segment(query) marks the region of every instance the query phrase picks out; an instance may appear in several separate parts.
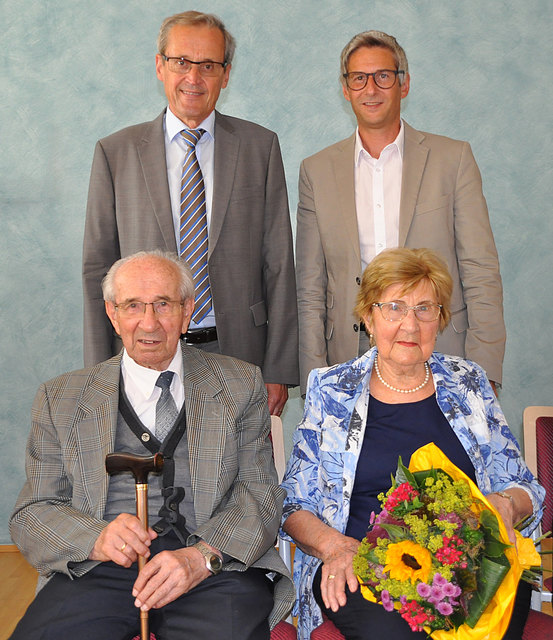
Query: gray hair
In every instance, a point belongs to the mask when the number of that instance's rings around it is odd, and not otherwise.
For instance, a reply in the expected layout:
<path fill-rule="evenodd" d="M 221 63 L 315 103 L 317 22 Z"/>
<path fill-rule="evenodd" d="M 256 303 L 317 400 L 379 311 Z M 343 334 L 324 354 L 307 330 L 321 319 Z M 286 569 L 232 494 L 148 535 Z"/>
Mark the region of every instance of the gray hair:
<path fill-rule="evenodd" d="M 404 50 L 393 36 L 389 35 L 384 32 L 374 30 L 370 30 L 358 34 L 351 39 L 342 51 L 340 61 L 340 79 L 343 84 L 345 81 L 343 74 L 348 73 L 348 65 L 351 55 L 358 49 L 362 47 L 380 47 L 388 49 L 394 56 L 397 68 L 397 70 L 404 70 L 405 74 L 398 75 L 398 80 L 400 85 L 404 83 L 405 77 L 409 73 L 407 57 Z"/>
<path fill-rule="evenodd" d="M 194 299 L 194 285 L 192 273 L 187 263 L 181 259 L 174 253 L 159 250 L 141 251 L 120 259 L 113 264 L 102 281 L 103 300 L 115 303 L 115 279 L 118 272 L 121 267 L 129 262 L 143 260 L 151 258 L 157 258 L 173 264 L 176 268 L 180 278 L 179 289 L 182 302 L 189 299 Z"/>
<path fill-rule="evenodd" d="M 225 64 L 230 64 L 233 58 L 236 46 L 236 42 L 234 38 L 226 29 L 222 20 L 215 15 L 196 11 L 186 11 L 166 18 L 161 25 L 157 41 L 158 53 L 165 54 L 170 30 L 177 25 L 193 26 L 204 25 L 213 28 L 219 29 L 222 33 L 224 38 L 225 48 L 224 60 Z"/>

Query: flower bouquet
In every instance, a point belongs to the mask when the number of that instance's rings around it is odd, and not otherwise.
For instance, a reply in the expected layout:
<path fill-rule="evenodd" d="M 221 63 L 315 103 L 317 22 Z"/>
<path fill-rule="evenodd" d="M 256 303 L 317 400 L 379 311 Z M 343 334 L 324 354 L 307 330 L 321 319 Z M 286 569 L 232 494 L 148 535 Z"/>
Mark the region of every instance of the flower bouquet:
<path fill-rule="evenodd" d="M 408 469 L 400 462 L 390 491 L 379 496 L 383 509 L 377 516 L 372 513 L 370 528 L 354 559 L 353 568 L 360 582 L 363 596 L 368 600 L 379 603 L 388 611 L 396 610 L 407 622 L 413 631 L 425 631 L 436 640 L 464 639 L 477 640 L 489 637 L 490 630 L 494 630 L 494 637 L 502 637 L 509 623 L 518 582 L 524 570 L 542 564 L 532 541 L 517 534 L 517 549 L 510 544 L 504 524 L 496 511 L 471 480 L 446 457 L 437 446 L 431 443 L 413 453 Z"/>

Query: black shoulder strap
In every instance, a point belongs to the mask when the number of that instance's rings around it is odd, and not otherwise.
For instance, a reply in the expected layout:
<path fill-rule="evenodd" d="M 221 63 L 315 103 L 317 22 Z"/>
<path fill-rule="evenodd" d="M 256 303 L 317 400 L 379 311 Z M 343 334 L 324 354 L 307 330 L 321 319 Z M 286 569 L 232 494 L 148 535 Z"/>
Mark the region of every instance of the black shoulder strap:
<path fill-rule="evenodd" d="M 182 544 L 186 545 L 186 538 L 190 535 L 185 525 L 185 519 L 179 512 L 179 505 L 184 498 L 185 492 L 183 487 L 174 487 L 175 469 L 174 452 L 186 429 L 186 412 L 184 404 L 171 431 L 162 443 L 141 423 L 141 422 L 128 400 L 124 391 L 122 378 L 121 377 L 119 400 L 119 410 L 123 418 L 129 427 L 136 436 L 152 454 L 161 453 L 165 459 L 162 474 L 162 494 L 164 502 L 158 514 L 161 519 L 153 525 L 153 529 L 161 536 L 166 535 L 169 531 L 173 531 Z"/>

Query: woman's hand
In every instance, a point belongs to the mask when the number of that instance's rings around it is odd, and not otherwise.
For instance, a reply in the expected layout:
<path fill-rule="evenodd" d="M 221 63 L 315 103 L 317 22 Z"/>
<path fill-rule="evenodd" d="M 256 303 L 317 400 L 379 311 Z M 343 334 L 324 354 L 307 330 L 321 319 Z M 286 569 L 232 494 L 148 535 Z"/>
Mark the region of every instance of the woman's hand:
<path fill-rule="evenodd" d="M 516 488 L 510 488 L 505 491 L 498 493 L 491 493 L 486 496 L 489 501 L 499 513 L 505 525 L 509 539 L 512 543 L 516 543 L 514 527 L 517 523 L 532 513 L 532 503 L 528 494 L 525 490 Z"/>
<path fill-rule="evenodd" d="M 347 597 L 346 590 L 346 583 L 351 593 L 356 591 L 359 585 L 357 578 L 353 572 L 352 561 L 360 544 L 358 540 L 335 532 L 329 554 L 323 557 L 323 561 L 321 577 L 321 595 L 325 606 L 335 612 L 342 606 L 346 604 Z"/>
<path fill-rule="evenodd" d="M 304 510 L 300 510 L 291 514 L 286 520 L 283 526 L 284 530 L 295 540 L 297 545 L 306 553 L 322 560 L 321 593 L 325 606 L 335 611 L 346 604 L 346 583 L 352 593 L 358 588 L 358 581 L 353 571 L 352 560 L 360 544 L 358 540 L 344 535 L 324 523 L 312 513 Z"/>

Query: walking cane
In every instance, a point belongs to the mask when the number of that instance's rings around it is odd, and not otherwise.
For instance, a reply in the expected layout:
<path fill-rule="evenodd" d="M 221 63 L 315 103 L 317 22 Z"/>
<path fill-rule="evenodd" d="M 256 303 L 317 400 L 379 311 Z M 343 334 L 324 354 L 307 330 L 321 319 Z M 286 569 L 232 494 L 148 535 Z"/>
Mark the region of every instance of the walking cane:
<path fill-rule="evenodd" d="M 148 530 L 148 488 L 147 479 L 150 472 L 161 472 L 163 468 L 163 455 L 159 453 L 149 456 L 142 456 L 124 452 L 107 454 L 105 462 L 106 469 L 109 475 L 129 471 L 134 475 L 136 492 L 136 514 L 144 529 Z M 140 610 L 140 640 L 150 640 L 148 612 Z M 142 569 L 147 561 L 143 556 L 138 556 L 138 571 Z"/>

